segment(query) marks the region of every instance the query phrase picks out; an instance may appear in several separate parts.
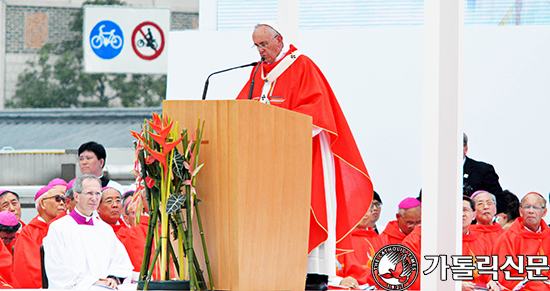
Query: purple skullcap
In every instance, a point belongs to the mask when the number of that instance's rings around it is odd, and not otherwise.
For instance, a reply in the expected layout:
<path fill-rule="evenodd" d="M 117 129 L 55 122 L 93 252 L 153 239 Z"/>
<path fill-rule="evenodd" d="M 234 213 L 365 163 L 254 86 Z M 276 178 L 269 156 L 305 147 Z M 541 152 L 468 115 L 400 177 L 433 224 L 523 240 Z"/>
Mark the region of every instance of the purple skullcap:
<path fill-rule="evenodd" d="M 36 193 L 34 201 L 36 202 L 40 197 L 50 190 L 55 189 L 51 186 L 46 186 L 44 187 L 43 187 Z"/>
<path fill-rule="evenodd" d="M 421 202 L 417 200 L 418 199 L 412 197 L 408 197 L 401 201 L 398 206 L 399 209 L 409 209 L 421 206 Z"/>
<path fill-rule="evenodd" d="M 10 211 L 6 211 L 8 210 L 0 212 L 0 223 L 1 225 L 10 226 L 15 226 L 19 224 L 19 220 L 17 220 L 17 216 Z"/>
<path fill-rule="evenodd" d="M 475 192 L 471 195 L 470 199 L 471 198 L 473 200 L 475 196 L 479 195 L 480 194 L 485 193 L 492 194 L 487 191 L 483 190 L 479 190 Z"/>
<path fill-rule="evenodd" d="M 5 194 L 3 193 L 9 192 L 15 195 L 19 201 L 19 195 L 17 193 L 10 190 L 0 190 L 0 195 Z"/>
<path fill-rule="evenodd" d="M 19 222 L 16 216 L 16 215 L 9 211 L 3 211 L 1 212 L 0 213 L 0 224 L 4 225 L 5 226 L 15 226 L 19 224 Z"/>
<path fill-rule="evenodd" d="M 74 181 L 75 183 L 76 178 L 74 178 L 68 182 L 67 186 L 67 190 L 71 189 L 73 187 Z"/>
<path fill-rule="evenodd" d="M 52 180 L 48 183 L 48 186 L 60 186 L 58 185 L 64 186 L 68 186 L 67 182 L 62 179 L 58 178 L 56 178 Z"/>

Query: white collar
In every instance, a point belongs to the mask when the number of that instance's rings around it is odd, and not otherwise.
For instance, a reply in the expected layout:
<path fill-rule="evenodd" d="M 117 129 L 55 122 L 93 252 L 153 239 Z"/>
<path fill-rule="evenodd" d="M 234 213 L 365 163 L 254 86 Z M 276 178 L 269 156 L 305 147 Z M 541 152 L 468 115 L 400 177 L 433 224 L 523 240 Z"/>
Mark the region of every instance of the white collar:
<path fill-rule="evenodd" d="M 283 44 L 283 47 L 281 51 L 275 60 L 274 63 L 282 59 L 286 54 L 289 50 L 291 48 L 285 44 Z"/>

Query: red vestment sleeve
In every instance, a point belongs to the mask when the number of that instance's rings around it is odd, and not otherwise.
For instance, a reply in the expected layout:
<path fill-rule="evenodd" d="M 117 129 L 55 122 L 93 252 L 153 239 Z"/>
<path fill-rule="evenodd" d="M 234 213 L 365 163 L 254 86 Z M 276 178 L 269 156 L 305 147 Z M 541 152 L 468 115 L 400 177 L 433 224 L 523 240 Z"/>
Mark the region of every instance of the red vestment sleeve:
<path fill-rule="evenodd" d="M 10 287 L 18 288 L 19 286 L 13 274 L 12 269 L 12 263 L 13 259 L 11 254 L 3 242 L 0 242 L 0 288 L 4 289 L 11 289 Z"/>
<path fill-rule="evenodd" d="M 48 225 L 42 221 L 38 220 L 37 216 L 22 230 L 17 240 L 14 251 L 14 255 L 13 272 L 16 279 L 19 283 L 21 288 L 32 289 L 38 289 L 42 288 L 41 264 L 40 253 L 40 246 L 44 237 L 47 235 Z"/>

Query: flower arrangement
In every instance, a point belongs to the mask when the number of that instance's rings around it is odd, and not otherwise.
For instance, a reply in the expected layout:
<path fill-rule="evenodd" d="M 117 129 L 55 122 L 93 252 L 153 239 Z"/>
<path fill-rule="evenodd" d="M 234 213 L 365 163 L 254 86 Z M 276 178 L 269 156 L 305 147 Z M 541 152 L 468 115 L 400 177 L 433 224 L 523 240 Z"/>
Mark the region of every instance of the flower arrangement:
<path fill-rule="evenodd" d="M 176 269 L 178 279 L 183 280 L 189 280 L 190 290 L 208 289 L 193 248 L 193 239 L 192 222 L 196 216 L 201 235 L 204 254 L 209 277 L 210 289 L 214 288 L 204 236 L 195 188 L 197 174 L 204 164 L 199 165 L 198 160 L 204 125 L 199 121 L 196 129 L 190 137 L 186 128 L 178 134 L 178 123 L 171 121 L 169 117 L 153 113 L 153 120 L 145 120 L 139 133 L 132 131 L 132 135 L 136 138 L 135 145 L 136 161 L 134 170 L 138 181 L 138 189 L 145 193 L 145 201 L 140 204 L 149 210 L 149 221 L 142 267 L 139 278 L 145 282 L 143 289 L 146 290 L 156 268 L 156 280 L 164 281 L 172 279 L 176 274 L 170 273 L 172 261 Z M 176 253 L 168 236 L 172 232 L 177 239 L 178 251 Z M 182 151 L 177 150 L 180 143 Z"/>

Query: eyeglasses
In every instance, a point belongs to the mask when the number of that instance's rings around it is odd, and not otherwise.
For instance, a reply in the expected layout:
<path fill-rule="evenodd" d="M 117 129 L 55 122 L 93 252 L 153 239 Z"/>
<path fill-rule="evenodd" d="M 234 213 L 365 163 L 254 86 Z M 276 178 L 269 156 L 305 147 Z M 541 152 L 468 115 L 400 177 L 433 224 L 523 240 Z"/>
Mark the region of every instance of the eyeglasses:
<path fill-rule="evenodd" d="M 109 204 L 115 203 L 120 204 L 122 203 L 122 200 L 120 199 L 113 199 L 109 198 L 105 200 L 104 203 Z"/>
<path fill-rule="evenodd" d="M 494 205 L 494 201 L 491 199 L 484 201 L 478 201 L 476 204 L 476 206 L 485 205 L 490 206 Z"/>
<path fill-rule="evenodd" d="M 529 205 L 522 205 L 521 207 L 522 209 L 528 211 L 531 207 L 534 211 L 538 211 L 544 208 L 544 207 L 535 206 Z"/>
<path fill-rule="evenodd" d="M 96 195 L 94 196 L 101 196 L 102 194 L 102 193 L 98 191 L 98 192 L 89 191 L 81 194 L 85 195 L 90 196 Z"/>
<path fill-rule="evenodd" d="M 381 202 L 373 202 L 372 204 L 371 202 L 370 210 L 374 209 L 374 207 L 380 208 L 382 204 Z"/>
<path fill-rule="evenodd" d="M 255 48 L 259 50 L 261 48 L 265 49 L 273 40 L 277 38 L 277 36 L 280 36 L 278 35 L 277 35 L 269 41 L 267 42 L 263 42 L 259 44 L 255 44 L 251 47 L 254 48 Z"/>
<path fill-rule="evenodd" d="M 399 214 L 404 221 L 406 223 L 407 227 L 412 227 L 416 225 L 420 225 L 421 224 L 421 220 L 414 222 L 412 222 L 406 221 L 404 217 L 402 216 L 404 215 Z"/>
<path fill-rule="evenodd" d="M 59 203 L 59 202 L 64 201 L 64 197 L 60 195 L 56 195 L 54 196 L 48 197 L 41 199 L 44 200 L 52 198 L 55 198 L 55 201 Z"/>

